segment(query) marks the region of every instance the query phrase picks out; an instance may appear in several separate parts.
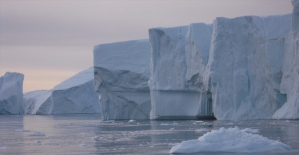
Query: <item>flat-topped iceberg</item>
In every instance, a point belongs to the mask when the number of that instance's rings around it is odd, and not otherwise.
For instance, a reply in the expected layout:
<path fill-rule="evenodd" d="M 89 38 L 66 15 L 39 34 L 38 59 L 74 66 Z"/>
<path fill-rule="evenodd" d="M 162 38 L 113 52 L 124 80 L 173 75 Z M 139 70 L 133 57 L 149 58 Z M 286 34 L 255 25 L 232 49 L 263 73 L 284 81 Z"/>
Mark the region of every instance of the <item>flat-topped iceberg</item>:
<path fill-rule="evenodd" d="M 238 127 L 225 129 L 223 127 L 218 130 L 213 130 L 210 132 L 208 132 L 196 140 L 184 141 L 181 143 L 174 146 L 170 151 L 170 153 L 187 153 L 210 152 L 223 152 L 244 153 L 263 152 L 286 151 L 291 149 L 290 146 L 275 140 L 271 140 L 267 138 L 260 135 L 248 133 L 239 129 Z"/>
<path fill-rule="evenodd" d="M 98 100 L 98 95 L 95 91 L 93 87 L 93 79 L 94 69 L 90 67 L 89 69 L 82 71 L 68 79 L 57 85 L 51 90 L 41 90 L 30 92 L 24 94 L 24 106 L 26 114 L 57 114 L 94 113 L 100 113 L 100 106 Z"/>
<path fill-rule="evenodd" d="M 213 24 L 196 23 L 188 26 L 169 28 L 154 28 L 149 30 L 150 42 L 152 47 L 151 50 L 152 57 L 151 62 L 151 77 L 149 83 L 151 91 L 151 100 L 152 106 L 151 115 L 151 119 L 187 119 L 206 118 L 213 117 L 211 97 L 211 94 L 205 90 L 203 83 L 203 74 L 208 61 L 210 42 L 212 36 Z"/>
<path fill-rule="evenodd" d="M 150 98 L 150 94 L 148 85 L 148 81 L 150 76 L 150 45 L 148 40 L 135 40 L 129 41 L 98 45 L 94 47 L 94 79 L 95 77 L 94 85 L 95 89 L 99 94 L 100 98 L 99 99 L 101 107 L 103 119 L 105 120 L 114 119 L 149 119 L 149 115 L 151 107 Z"/>
<path fill-rule="evenodd" d="M 24 111 L 22 103 L 23 101 L 23 85 L 24 75 L 20 73 L 11 72 L 7 72 L 4 74 L 5 75 L 0 77 L 0 115 L 13 114 L 24 114 Z"/>

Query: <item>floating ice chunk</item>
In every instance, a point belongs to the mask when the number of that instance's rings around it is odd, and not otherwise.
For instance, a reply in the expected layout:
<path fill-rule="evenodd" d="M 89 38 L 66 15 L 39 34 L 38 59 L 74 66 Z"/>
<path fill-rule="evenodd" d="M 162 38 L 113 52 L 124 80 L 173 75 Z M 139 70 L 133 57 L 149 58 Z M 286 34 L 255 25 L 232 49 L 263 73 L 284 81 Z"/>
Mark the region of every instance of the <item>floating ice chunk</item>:
<path fill-rule="evenodd" d="M 136 123 L 136 120 L 130 120 L 127 122 L 132 123 Z"/>
<path fill-rule="evenodd" d="M 170 153 L 185 153 L 208 152 L 249 152 L 247 153 L 256 152 L 260 152 L 281 151 L 290 150 L 291 148 L 290 146 L 282 143 L 278 141 L 268 139 L 268 138 L 258 135 L 247 133 L 239 129 L 238 127 L 225 129 L 223 127 L 218 130 L 213 130 L 209 132 L 198 138 L 198 140 L 183 141 L 183 142 L 174 146 L 170 151 Z"/>
<path fill-rule="evenodd" d="M 255 133 L 253 134 L 258 133 L 259 133 L 259 130 L 257 129 L 246 128 L 241 131 L 243 131 L 247 133 Z"/>
<path fill-rule="evenodd" d="M 200 129 L 196 129 L 195 132 L 207 132 L 211 130 L 206 128 L 202 128 Z"/>
<path fill-rule="evenodd" d="M 30 132 L 30 130 L 22 129 L 18 129 L 14 130 L 14 132 Z"/>
<path fill-rule="evenodd" d="M 32 136 L 45 136 L 45 134 L 40 132 L 36 132 L 32 134 L 29 135 Z"/>
<path fill-rule="evenodd" d="M 38 140 L 35 142 L 40 145 L 41 143 L 42 145 L 42 141 Z"/>

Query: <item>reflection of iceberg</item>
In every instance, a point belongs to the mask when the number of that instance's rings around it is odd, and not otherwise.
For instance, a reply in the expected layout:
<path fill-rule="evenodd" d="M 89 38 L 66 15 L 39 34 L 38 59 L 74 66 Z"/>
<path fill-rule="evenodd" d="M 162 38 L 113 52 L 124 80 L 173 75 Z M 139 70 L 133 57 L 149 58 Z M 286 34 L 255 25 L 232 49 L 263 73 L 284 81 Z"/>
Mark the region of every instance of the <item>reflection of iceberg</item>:
<path fill-rule="evenodd" d="M 148 40 L 136 40 L 132 41 L 98 45 L 94 47 L 94 77 L 95 79 L 94 86 L 100 97 L 100 101 L 103 119 L 105 120 L 110 119 L 148 119 L 150 110 L 150 97 L 149 88 L 147 83 L 150 75 L 149 69 L 150 57 L 150 46 Z"/>
<path fill-rule="evenodd" d="M 218 130 L 213 130 L 209 132 L 198 138 L 198 140 L 183 141 L 182 143 L 178 144 L 171 149 L 169 153 L 186 153 L 207 152 L 244 152 L 248 153 L 255 152 L 281 151 L 286 150 L 290 150 L 291 148 L 290 146 L 277 141 L 271 140 L 267 138 L 257 135 L 247 133 L 241 130 L 237 127 L 233 128 L 228 128 L 230 129 L 221 128 Z"/>
<path fill-rule="evenodd" d="M 23 105 L 22 106 L 23 98 L 23 85 L 24 75 L 19 73 L 7 72 L 4 76 L 0 77 L 0 115 L 7 114 L 24 114 Z"/>
<path fill-rule="evenodd" d="M 56 114 L 79 113 L 100 113 L 100 107 L 98 101 L 98 95 L 93 88 L 93 75 L 94 69 L 90 68 L 81 72 L 66 80 L 56 86 L 51 90 L 43 90 L 35 91 L 24 94 L 24 101 L 25 113 L 30 114 Z"/>

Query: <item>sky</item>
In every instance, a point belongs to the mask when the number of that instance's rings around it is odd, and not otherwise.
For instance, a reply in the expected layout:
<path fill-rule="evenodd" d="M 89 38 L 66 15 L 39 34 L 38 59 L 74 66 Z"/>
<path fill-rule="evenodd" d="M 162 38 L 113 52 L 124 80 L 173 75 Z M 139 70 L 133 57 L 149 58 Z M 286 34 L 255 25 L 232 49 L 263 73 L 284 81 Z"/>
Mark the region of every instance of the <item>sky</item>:
<path fill-rule="evenodd" d="M 12 72 L 19 72 L 25 75 L 23 90 L 25 92 L 36 90 L 52 89 L 56 85 L 77 73 L 92 66 L 93 64 L 93 46 L 106 43 L 122 41 L 148 38 L 148 29 L 156 27 L 169 27 L 187 25 L 200 22 L 208 23 L 212 23 L 216 17 L 223 17 L 232 18 L 240 16 L 251 15 L 265 16 L 291 13 L 292 9 L 291 0 L 0 0 L 0 76 L 3 76 L 7 71 Z"/>

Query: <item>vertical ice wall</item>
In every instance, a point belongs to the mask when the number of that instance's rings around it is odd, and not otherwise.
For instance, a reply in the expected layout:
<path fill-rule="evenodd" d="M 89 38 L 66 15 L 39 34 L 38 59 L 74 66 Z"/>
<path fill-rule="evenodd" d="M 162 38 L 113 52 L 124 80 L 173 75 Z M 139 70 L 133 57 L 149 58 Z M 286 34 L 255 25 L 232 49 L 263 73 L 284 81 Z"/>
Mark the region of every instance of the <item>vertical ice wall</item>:
<path fill-rule="evenodd" d="M 103 119 L 105 120 L 114 119 L 149 119 L 150 107 L 150 94 L 148 85 L 148 81 L 150 76 L 150 46 L 148 40 L 135 40 L 129 41 L 98 45 L 94 47 L 94 88 L 100 95 L 99 99 L 101 107 Z"/>
<path fill-rule="evenodd" d="M 284 53 L 285 37 L 290 31 L 291 27 L 291 15 L 283 15 L 281 16 L 258 17 L 252 16 L 240 17 L 232 19 L 222 18 L 217 18 L 214 22 L 214 27 L 209 60 L 205 74 L 205 84 L 207 88 L 212 94 L 213 110 L 216 118 L 220 120 L 243 119 L 270 119 L 274 112 L 278 109 L 286 102 L 286 94 L 281 94 L 280 89 Z"/>
<path fill-rule="evenodd" d="M 10 72 L 6 72 L 4 76 L 0 77 L 0 115 L 9 114 L 24 114 L 24 110 L 22 105 L 23 97 L 23 85 L 24 75 L 19 73 Z"/>
<path fill-rule="evenodd" d="M 286 56 L 284 61 L 282 81 L 281 90 L 285 92 L 287 95 L 287 103 L 284 104 L 280 109 L 276 111 L 272 118 L 279 119 L 299 119 L 299 0 L 293 0 L 292 2 L 294 9 L 293 8 L 292 21 L 292 31 L 287 38 L 288 42 L 286 45 Z"/>
<path fill-rule="evenodd" d="M 149 30 L 149 34 L 151 46 L 151 77 L 149 83 L 151 91 L 151 101 L 152 105 L 151 114 L 151 119 L 186 119 L 213 116 L 212 112 L 211 99 L 210 101 L 211 93 L 204 91 L 203 80 L 203 73 L 208 60 L 211 36 L 212 34 L 212 25 L 198 23 L 196 24 L 192 24 L 188 27 L 186 26 L 170 28 L 154 28 Z"/>

